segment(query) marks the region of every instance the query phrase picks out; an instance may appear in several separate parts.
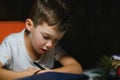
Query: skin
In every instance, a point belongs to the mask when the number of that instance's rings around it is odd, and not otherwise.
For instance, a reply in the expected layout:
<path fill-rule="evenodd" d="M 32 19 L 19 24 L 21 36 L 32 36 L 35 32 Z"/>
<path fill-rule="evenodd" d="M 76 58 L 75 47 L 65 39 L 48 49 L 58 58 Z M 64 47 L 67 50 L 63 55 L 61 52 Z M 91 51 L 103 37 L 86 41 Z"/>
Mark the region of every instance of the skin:
<path fill-rule="evenodd" d="M 30 32 L 27 36 L 26 32 L 24 36 L 26 48 L 30 57 L 33 61 L 36 60 L 38 60 L 42 54 L 44 54 L 49 50 L 54 47 L 57 43 L 63 36 L 66 33 L 64 32 L 60 32 L 56 30 L 58 29 L 54 26 L 48 26 L 47 23 L 42 23 L 44 24 L 39 25 L 35 28 L 31 19 L 26 19 L 25 26 L 26 24 L 26 29 Z M 72 57 L 68 55 L 65 55 L 65 56 L 61 58 L 59 62 L 63 65 L 62 67 L 50 70 L 51 69 L 42 70 L 37 73 L 37 74 L 41 74 L 41 73 L 53 71 L 54 72 L 62 72 L 69 73 L 82 74 L 82 68 L 80 64 Z M 3 69 L 3 65 L 0 61 L 0 80 L 11 80 L 20 78 L 33 75 L 37 70 L 38 72 L 38 70 L 32 67 L 29 68 L 25 70 L 17 72 L 9 70 Z"/>

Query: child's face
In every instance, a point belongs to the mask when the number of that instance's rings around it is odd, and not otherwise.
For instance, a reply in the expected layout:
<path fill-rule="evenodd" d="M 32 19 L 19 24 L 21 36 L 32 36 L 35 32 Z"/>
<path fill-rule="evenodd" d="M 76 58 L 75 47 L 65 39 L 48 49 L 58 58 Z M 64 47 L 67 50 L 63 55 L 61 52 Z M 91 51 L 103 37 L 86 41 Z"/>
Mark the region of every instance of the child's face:
<path fill-rule="evenodd" d="M 45 53 L 56 45 L 56 44 L 63 36 L 65 32 L 58 32 L 54 26 L 52 26 L 52 27 L 47 25 L 47 23 L 43 23 L 42 25 L 39 25 L 35 28 L 33 25 L 32 28 L 29 29 L 30 32 L 29 37 L 30 35 L 30 40 L 34 49 L 40 54 L 44 54 Z"/>

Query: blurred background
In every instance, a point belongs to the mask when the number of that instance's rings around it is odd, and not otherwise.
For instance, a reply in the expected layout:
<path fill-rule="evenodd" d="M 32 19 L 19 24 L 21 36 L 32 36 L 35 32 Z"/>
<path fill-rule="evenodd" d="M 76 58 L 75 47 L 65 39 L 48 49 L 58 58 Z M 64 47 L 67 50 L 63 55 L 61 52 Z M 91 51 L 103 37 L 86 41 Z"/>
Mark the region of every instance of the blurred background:
<path fill-rule="evenodd" d="M 72 25 L 70 31 L 68 31 L 68 33 L 62 40 L 63 46 L 68 53 L 74 57 L 80 62 L 84 69 L 88 69 L 93 68 L 96 66 L 96 62 L 100 56 L 104 55 L 112 55 L 116 53 L 120 53 L 120 11 L 120 1 L 118 0 L 65 0 L 68 4 L 70 8 L 71 12 L 72 19 L 71 23 Z M 25 20 L 27 17 L 31 8 L 32 4 L 34 0 L 0 0 L 0 21 L 16 20 L 25 21 Z"/>

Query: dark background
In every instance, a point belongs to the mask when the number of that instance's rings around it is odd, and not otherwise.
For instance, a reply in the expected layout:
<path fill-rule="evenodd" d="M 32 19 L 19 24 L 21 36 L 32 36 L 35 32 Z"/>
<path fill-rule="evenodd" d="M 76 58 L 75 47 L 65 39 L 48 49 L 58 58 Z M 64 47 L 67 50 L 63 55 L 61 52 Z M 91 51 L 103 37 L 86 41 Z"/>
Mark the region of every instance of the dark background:
<path fill-rule="evenodd" d="M 104 55 L 112 55 L 115 53 L 120 53 L 120 11 L 120 1 L 118 0 L 66 0 L 70 8 L 72 17 L 72 25 L 70 30 L 66 36 L 62 39 L 63 46 L 68 53 L 74 57 L 80 62 L 84 69 L 87 69 L 92 68 L 96 66 L 96 62 L 100 56 Z M 0 19 L 1 21 L 6 20 L 20 20 L 24 21 L 27 17 L 31 7 L 34 0 L 0 0 Z"/>

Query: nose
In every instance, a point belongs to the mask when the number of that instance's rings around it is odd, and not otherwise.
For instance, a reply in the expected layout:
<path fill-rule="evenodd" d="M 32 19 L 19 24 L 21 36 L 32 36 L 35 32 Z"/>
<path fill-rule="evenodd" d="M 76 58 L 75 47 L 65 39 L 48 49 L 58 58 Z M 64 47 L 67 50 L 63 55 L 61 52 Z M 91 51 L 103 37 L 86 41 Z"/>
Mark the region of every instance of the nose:
<path fill-rule="evenodd" d="M 51 48 L 53 46 L 53 42 L 51 40 L 46 42 L 46 46 L 47 48 Z"/>

